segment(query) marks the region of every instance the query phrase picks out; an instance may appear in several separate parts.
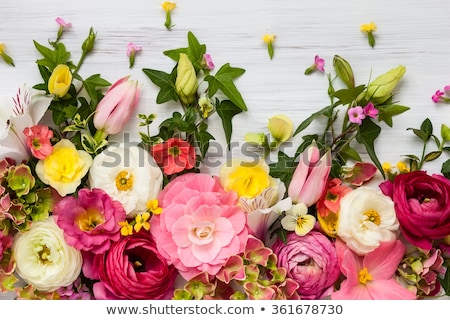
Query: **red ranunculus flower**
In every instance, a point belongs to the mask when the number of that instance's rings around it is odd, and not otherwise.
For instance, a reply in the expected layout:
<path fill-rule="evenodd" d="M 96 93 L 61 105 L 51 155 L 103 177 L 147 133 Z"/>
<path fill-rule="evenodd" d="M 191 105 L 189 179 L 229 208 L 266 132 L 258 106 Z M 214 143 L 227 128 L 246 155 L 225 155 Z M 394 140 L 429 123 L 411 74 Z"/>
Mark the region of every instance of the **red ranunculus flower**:
<path fill-rule="evenodd" d="M 423 171 L 413 171 L 413 172 L 401 174 L 395 177 L 392 186 L 387 181 L 380 186 L 384 193 L 391 196 L 395 204 L 395 209 L 400 225 L 401 230 L 408 241 L 418 247 L 427 250 L 431 250 L 433 240 L 440 239 L 450 235 L 450 180 L 441 175 L 436 174 L 430 175 Z"/>
<path fill-rule="evenodd" d="M 151 153 L 155 160 L 158 164 L 163 170 L 165 174 L 170 175 L 181 172 L 186 169 L 191 169 L 195 166 L 196 158 L 195 150 L 193 146 L 186 141 L 180 138 L 171 138 L 166 141 L 162 143 L 154 145 L 150 149 Z"/>
<path fill-rule="evenodd" d="M 165 258 L 158 252 L 154 238 L 147 232 L 142 231 L 126 237 L 122 237 L 118 242 L 113 243 L 110 249 L 104 253 L 85 260 L 83 267 L 83 272 L 90 278 L 97 278 L 101 281 L 94 284 L 94 294 L 96 299 L 145 300 L 150 300 L 169 299 L 173 293 L 173 288 L 174 282 L 178 273 L 172 265 L 168 265 Z"/>

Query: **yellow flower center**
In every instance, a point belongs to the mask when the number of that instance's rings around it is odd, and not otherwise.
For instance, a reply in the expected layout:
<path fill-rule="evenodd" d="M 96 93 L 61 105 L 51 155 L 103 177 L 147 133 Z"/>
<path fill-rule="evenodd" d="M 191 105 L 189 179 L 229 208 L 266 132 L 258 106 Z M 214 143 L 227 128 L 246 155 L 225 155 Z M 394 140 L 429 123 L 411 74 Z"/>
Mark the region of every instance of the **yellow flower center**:
<path fill-rule="evenodd" d="M 40 260 L 43 264 L 47 264 L 48 263 L 52 261 L 49 258 L 51 253 L 49 248 L 44 244 L 42 245 L 37 247 L 35 250 Z"/>
<path fill-rule="evenodd" d="M 134 177 L 130 172 L 123 170 L 124 171 L 120 171 L 116 177 L 116 188 L 120 191 L 127 191 L 132 189 L 133 187 L 133 183 Z"/>
<path fill-rule="evenodd" d="M 99 225 L 103 223 L 104 223 L 104 216 L 97 210 L 90 208 L 88 208 L 88 209 L 77 217 L 77 222 L 79 229 L 85 232 L 88 232 L 93 230 Z"/>
<path fill-rule="evenodd" d="M 240 166 L 229 175 L 230 182 L 229 186 L 231 190 L 233 190 L 240 196 L 248 198 L 252 198 L 259 195 L 260 193 L 270 185 L 270 181 L 268 173 L 260 166 Z"/>
<path fill-rule="evenodd" d="M 358 279 L 361 284 L 365 284 L 369 281 L 373 280 L 372 275 L 369 273 L 367 268 L 365 267 L 359 271 Z"/>
<path fill-rule="evenodd" d="M 380 225 L 381 219 L 381 218 L 377 211 L 373 210 L 369 210 L 364 213 L 367 217 L 366 221 L 370 221 L 377 225 Z"/>

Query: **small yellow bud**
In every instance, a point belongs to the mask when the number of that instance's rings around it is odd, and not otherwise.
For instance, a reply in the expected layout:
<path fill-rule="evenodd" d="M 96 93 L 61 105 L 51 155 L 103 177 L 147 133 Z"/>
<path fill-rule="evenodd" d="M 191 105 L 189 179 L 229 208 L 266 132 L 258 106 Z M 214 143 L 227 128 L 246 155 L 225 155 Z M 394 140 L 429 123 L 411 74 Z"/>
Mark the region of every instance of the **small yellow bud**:
<path fill-rule="evenodd" d="M 393 95 L 393 91 L 398 84 L 401 79 L 406 71 L 405 67 L 401 65 L 397 66 L 399 67 L 394 68 L 383 74 L 379 76 L 373 81 L 368 85 L 366 93 L 365 98 L 375 104 L 381 104 L 387 100 Z"/>
<path fill-rule="evenodd" d="M 270 133 L 275 140 L 280 143 L 284 142 L 288 140 L 292 137 L 293 133 L 293 123 L 286 115 L 280 114 L 270 118 L 268 122 L 268 128 Z"/>
<path fill-rule="evenodd" d="M 176 91 L 180 99 L 184 105 L 192 104 L 195 100 L 197 92 L 198 85 L 197 76 L 194 68 L 190 60 L 186 54 L 180 53 L 177 69 L 177 76 L 175 84 Z"/>

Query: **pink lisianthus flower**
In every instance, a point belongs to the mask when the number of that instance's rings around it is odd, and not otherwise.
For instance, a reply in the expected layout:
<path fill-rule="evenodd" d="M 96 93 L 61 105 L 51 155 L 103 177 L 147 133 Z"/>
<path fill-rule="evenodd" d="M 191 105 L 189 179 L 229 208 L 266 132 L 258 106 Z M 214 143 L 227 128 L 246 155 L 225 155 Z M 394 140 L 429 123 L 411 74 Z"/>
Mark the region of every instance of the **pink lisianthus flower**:
<path fill-rule="evenodd" d="M 337 240 L 336 245 L 342 273 L 347 279 L 342 282 L 339 290 L 331 294 L 331 299 L 336 300 L 407 300 L 416 299 L 415 293 L 401 286 L 395 278 L 395 273 L 405 253 L 406 249 L 404 245 L 398 240 L 382 242 L 379 247 L 363 256 L 357 255 L 344 244 L 341 240 Z"/>
<path fill-rule="evenodd" d="M 26 143 L 28 147 L 31 151 L 32 155 L 38 159 L 44 159 L 53 152 L 53 147 L 50 140 L 53 136 L 53 131 L 46 126 L 42 125 L 33 125 L 35 126 L 24 128 L 23 133 L 26 138 Z"/>
<path fill-rule="evenodd" d="M 78 191 L 78 197 L 69 196 L 65 197 L 57 203 L 54 209 L 54 213 L 58 226 L 64 231 L 64 235 L 67 243 L 78 250 L 91 251 L 96 254 L 102 253 L 108 250 L 113 242 L 119 241 L 120 235 L 120 225 L 117 223 L 126 219 L 126 213 L 121 203 L 113 199 L 101 189 L 95 189 L 90 190 L 85 188 Z"/>
<path fill-rule="evenodd" d="M 365 115 L 362 107 L 360 106 L 356 106 L 349 109 L 348 112 L 349 121 L 352 123 L 354 123 L 360 125 L 362 124 L 362 120 L 365 119 Z"/>
<path fill-rule="evenodd" d="M 170 175 L 181 172 L 186 169 L 191 169 L 195 166 L 196 156 L 194 147 L 188 142 L 180 138 L 171 138 L 166 141 L 162 143 L 154 145 L 151 147 L 150 151 L 152 155 L 157 163 L 163 170 L 165 174 Z"/>
<path fill-rule="evenodd" d="M 329 295 L 334 291 L 333 287 L 340 274 L 337 252 L 332 242 L 326 236 L 319 232 L 315 231 L 311 231 L 307 235 L 300 237 L 293 233 L 288 234 L 286 244 L 278 238 L 272 247 L 273 251 L 278 257 L 277 266 L 284 267 L 287 271 L 287 276 L 295 280 L 299 285 L 297 292 L 302 299 L 316 300 Z"/>
<path fill-rule="evenodd" d="M 196 174 L 192 173 L 179 176 L 169 183 L 159 197 L 160 202 L 163 208 L 163 214 L 152 217 L 152 227 L 150 231 L 155 236 L 158 248 L 162 255 L 179 270 L 180 274 L 187 280 L 202 272 L 206 272 L 211 275 L 216 275 L 226 262 L 230 256 L 242 253 L 245 247 L 248 235 L 246 224 L 246 214 L 237 204 L 237 195 L 233 192 L 225 192 L 218 179 L 205 174 Z"/>
<path fill-rule="evenodd" d="M 141 230 L 140 232 L 122 238 L 112 244 L 109 250 L 99 255 L 84 254 L 83 273 L 88 277 L 94 280 L 101 280 L 93 285 L 93 291 L 95 298 L 101 300 L 150 300 L 169 299 L 173 294 L 173 287 L 177 274 L 176 270 L 173 265 L 167 264 L 166 260 L 159 252 L 156 245 L 155 240 L 150 233 Z"/>

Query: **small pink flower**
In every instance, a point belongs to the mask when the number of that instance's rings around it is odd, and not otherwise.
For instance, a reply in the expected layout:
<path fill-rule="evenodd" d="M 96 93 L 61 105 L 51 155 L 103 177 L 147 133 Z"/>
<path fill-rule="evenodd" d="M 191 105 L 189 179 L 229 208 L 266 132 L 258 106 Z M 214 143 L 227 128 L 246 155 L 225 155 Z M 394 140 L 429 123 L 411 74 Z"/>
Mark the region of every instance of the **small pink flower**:
<path fill-rule="evenodd" d="M 365 117 L 363 109 L 361 106 L 355 106 L 357 107 L 353 107 L 348 110 L 349 121 L 352 123 L 354 123 L 360 125 L 362 124 L 362 121 Z"/>
<path fill-rule="evenodd" d="M 314 61 L 314 65 L 315 63 L 316 67 L 319 71 L 324 72 L 324 69 L 325 61 L 322 57 L 321 59 L 318 55 L 316 55 Z"/>
<path fill-rule="evenodd" d="M 31 151 L 34 157 L 38 159 L 44 159 L 53 152 L 53 147 L 51 144 L 50 140 L 53 136 L 53 132 L 47 126 L 41 125 L 35 125 L 31 127 L 27 127 L 22 131 L 26 138 L 26 143 L 28 147 Z"/>
<path fill-rule="evenodd" d="M 130 42 L 127 47 L 127 56 L 129 57 L 133 54 L 137 52 L 142 50 L 142 47 L 135 44 L 136 43 Z"/>
<path fill-rule="evenodd" d="M 96 254 L 103 253 L 109 249 L 112 243 L 120 239 L 120 232 L 121 226 L 117 223 L 126 219 L 126 213 L 121 203 L 114 200 L 101 189 L 95 188 L 91 190 L 84 188 L 79 191 L 77 199 L 73 196 L 65 197 L 55 205 L 54 212 L 58 226 L 64 231 L 64 235 L 68 244 L 79 250 L 90 251 Z"/>
<path fill-rule="evenodd" d="M 65 28 L 70 27 L 73 25 L 69 22 L 67 22 L 62 18 L 58 17 L 54 20 L 57 22 L 59 26 Z"/>
<path fill-rule="evenodd" d="M 446 85 L 444 88 L 444 92 L 447 94 L 450 94 L 450 85 Z"/>
<path fill-rule="evenodd" d="M 372 102 L 369 102 L 363 109 L 363 111 L 364 115 L 370 117 L 374 119 L 376 119 L 377 116 L 379 112 L 374 106 Z"/>
<path fill-rule="evenodd" d="M 205 55 L 204 53 L 204 59 L 206 66 L 209 70 L 213 70 L 215 66 L 212 59 L 211 55 L 206 53 Z"/>
<path fill-rule="evenodd" d="M 443 97 L 445 93 L 443 91 L 439 90 L 438 90 L 434 93 L 436 94 L 433 94 L 432 98 L 433 102 L 438 103 L 440 101 L 441 97 Z"/>

